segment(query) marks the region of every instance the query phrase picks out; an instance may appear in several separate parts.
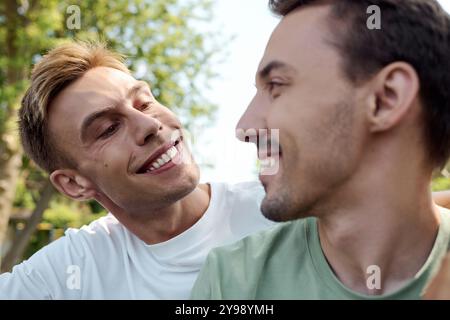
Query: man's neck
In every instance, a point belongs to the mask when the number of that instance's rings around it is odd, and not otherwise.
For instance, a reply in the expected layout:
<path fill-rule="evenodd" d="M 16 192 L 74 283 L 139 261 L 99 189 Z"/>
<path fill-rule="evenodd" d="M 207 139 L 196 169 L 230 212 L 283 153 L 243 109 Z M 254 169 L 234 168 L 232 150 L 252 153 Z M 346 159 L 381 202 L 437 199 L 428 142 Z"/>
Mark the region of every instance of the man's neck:
<path fill-rule="evenodd" d="M 343 284 L 357 292 L 373 295 L 385 294 L 399 288 L 416 274 L 427 260 L 436 238 L 440 220 L 438 210 L 433 204 L 429 187 L 429 178 L 416 163 L 406 163 L 402 166 L 393 166 L 386 160 L 373 171 L 366 165 L 344 186 L 337 192 L 324 210 L 320 210 L 324 214 L 318 214 L 318 230 L 322 248 L 331 268 Z M 381 289 L 372 289 L 367 286 L 367 280 L 373 273 L 368 271 L 370 266 L 379 266 Z"/>
<path fill-rule="evenodd" d="M 157 216 L 146 217 L 141 219 L 137 219 L 126 215 L 116 216 L 123 225 L 143 241 L 148 244 L 155 244 L 167 241 L 182 233 L 194 225 L 203 215 L 209 206 L 211 195 L 210 184 L 200 184 L 188 195 L 171 205 L 164 208 L 159 208 Z"/>

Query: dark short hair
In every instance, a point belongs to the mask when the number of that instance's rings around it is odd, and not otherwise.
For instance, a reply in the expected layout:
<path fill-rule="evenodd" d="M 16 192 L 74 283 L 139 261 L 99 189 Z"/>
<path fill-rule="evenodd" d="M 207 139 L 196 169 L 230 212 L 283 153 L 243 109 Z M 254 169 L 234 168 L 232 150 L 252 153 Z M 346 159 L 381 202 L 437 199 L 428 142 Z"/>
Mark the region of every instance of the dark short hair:
<path fill-rule="evenodd" d="M 361 83 L 370 78 L 384 67 L 396 61 L 401 61 L 410 64 L 417 72 L 420 82 L 420 96 L 423 106 L 425 135 L 430 159 L 436 167 L 444 167 L 450 155 L 450 17 L 442 8 L 436 0 L 338 0 L 336 1 L 326 1 L 332 5 L 330 24 L 336 47 L 341 55 L 343 63 L 343 70 L 348 79 L 354 83 Z M 281 16 L 285 16 L 296 9 L 305 5 L 325 2 L 317 0 L 269 0 L 269 7 L 274 14 Z M 370 30 L 367 26 L 368 15 L 367 10 L 370 5 L 377 5 L 381 10 L 381 30 Z M 341 23 L 345 28 L 340 28 Z"/>

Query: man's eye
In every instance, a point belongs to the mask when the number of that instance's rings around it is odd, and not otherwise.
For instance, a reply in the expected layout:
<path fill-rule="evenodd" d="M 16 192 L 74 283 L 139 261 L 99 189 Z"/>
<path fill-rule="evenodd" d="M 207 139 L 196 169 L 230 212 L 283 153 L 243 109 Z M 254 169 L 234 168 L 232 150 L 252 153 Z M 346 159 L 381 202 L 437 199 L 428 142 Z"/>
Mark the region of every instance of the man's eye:
<path fill-rule="evenodd" d="M 280 92 L 279 91 L 275 92 L 275 90 L 283 86 L 284 84 L 280 82 L 276 81 L 269 81 L 266 86 L 266 88 L 269 94 L 274 99 L 280 96 Z"/>
<path fill-rule="evenodd" d="M 270 92 L 276 88 L 282 86 L 283 84 L 279 82 L 275 81 L 270 81 L 269 83 L 268 81 L 267 87 L 269 91 Z"/>
<path fill-rule="evenodd" d="M 148 109 L 152 106 L 153 102 L 149 102 L 151 101 L 143 103 L 140 107 L 140 111 L 144 111 Z"/>
<path fill-rule="evenodd" d="M 119 124 L 117 123 L 110 125 L 106 130 L 104 130 L 98 138 L 103 139 L 105 139 L 114 134 L 117 130 L 119 126 Z"/>

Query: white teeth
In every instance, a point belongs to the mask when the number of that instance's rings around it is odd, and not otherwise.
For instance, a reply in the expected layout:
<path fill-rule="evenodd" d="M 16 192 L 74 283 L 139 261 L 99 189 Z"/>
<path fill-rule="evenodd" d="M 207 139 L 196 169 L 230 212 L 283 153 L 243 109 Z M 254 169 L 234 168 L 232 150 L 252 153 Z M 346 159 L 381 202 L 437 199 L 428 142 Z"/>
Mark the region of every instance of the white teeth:
<path fill-rule="evenodd" d="M 165 163 L 169 162 L 171 159 L 169 155 L 165 154 L 162 155 L 162 159 L 163 159 Z"/>
<path fill-rule="evenodd" d="M 172 146 L 167 152 L 167 153 L 169 156 L 169 157 L 173 159 L 176 155 L 178 152 L 178 151 L 175 146 Z"/>
<path fill-rule="evenodd" d="M 159 168 L 168 162 L 175 157 L 178 153 L 178 151 L 175 146 L 172 146 L 171 148 L 166 151 L 166 153 L 162 154 L 159 158 L 152 163 L 150 169 L 147 170 L 147 172 L 152 171 Z"/>

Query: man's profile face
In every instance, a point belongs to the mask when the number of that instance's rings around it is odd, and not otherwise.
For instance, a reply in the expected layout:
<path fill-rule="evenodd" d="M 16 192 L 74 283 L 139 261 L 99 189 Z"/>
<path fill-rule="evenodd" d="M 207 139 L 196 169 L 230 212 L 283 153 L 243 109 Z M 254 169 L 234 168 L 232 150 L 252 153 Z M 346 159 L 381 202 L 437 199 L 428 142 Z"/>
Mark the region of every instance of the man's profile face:
<path fill-rule="evenodd" d="M 49 112 L 49 129 L 59 149 L 73 158 L 77 165 L 77 171 L 92 182 L 97 190 L 127 212 L 136 214 L 169 204 L 185 196 L 197 186 L 199 175 L 198 168 L 193 161 L 181 134 L 182 127 L 176 116 L 168 109 L 157 102 L 153 96 L 148 85 L 115 68 L 97 67 L 90 70 L 60 93 L 52 103 Z"/>
<path fill-rule="evenodd" d="M 271 145 L 280 145 L 279 168 L 275 175 L 259 175 L 267 193 L 261 207 L 265 216 L 276 221 L 284 221 L 311 215 L 323 199 L 331 196 L 343 186 L 355 170 L 360 156 L 363 133 L 361 110 L 357 108 L 359 101 L 358 92 L 343 75 L 340 56 L 332 46 L 326 41 L 333 38 L 326 24 L 329 6 L 307 6 L 291 13 L 282 20 L 273 33 L 260 64 L 256 79 L 257 92 L 237 126 L 242 129 L 279 129 L 279 141 L 271 141 Z M 264 158 L 263 150 L 259 150 L 259 159 Z"/>

